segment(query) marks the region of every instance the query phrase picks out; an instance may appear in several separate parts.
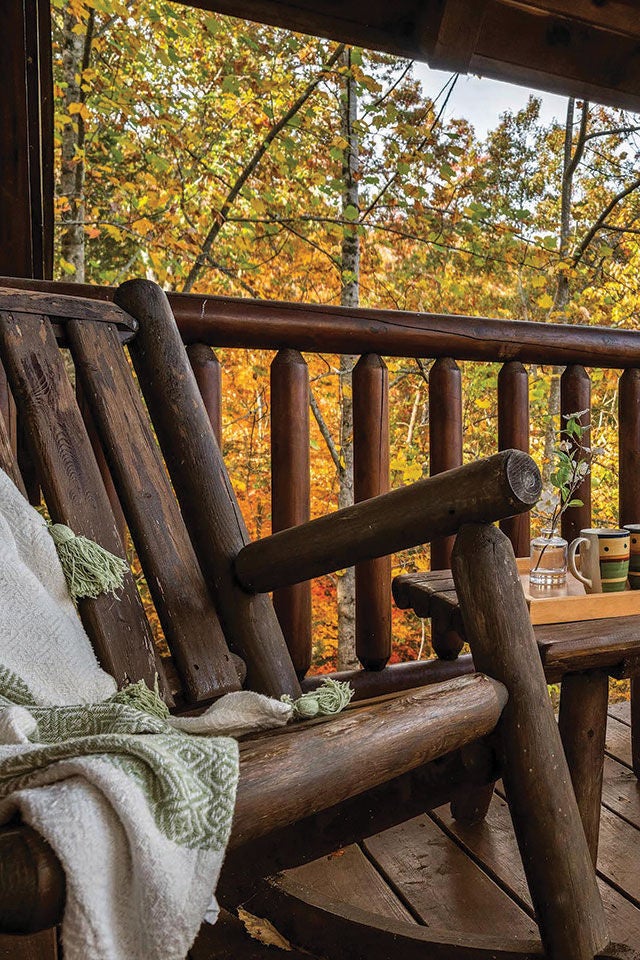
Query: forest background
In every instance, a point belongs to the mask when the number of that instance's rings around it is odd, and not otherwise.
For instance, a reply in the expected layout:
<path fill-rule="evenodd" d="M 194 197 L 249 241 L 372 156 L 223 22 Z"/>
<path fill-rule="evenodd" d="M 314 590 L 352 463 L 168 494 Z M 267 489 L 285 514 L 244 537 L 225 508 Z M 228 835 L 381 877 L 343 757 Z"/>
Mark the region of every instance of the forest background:
<path fill-rule="evenodd" d="M 425 93 L 411 62 L 157 0 L 53 0 L 56 119 L 56 269 L 58 278 L 112 285 L 142 274 L 176 291 L 610 326 L 636 326 L 640 291 L 640 116 L 569 99 L 564 123 L 541 123 L 539 99 L 532 95 L 523 110 L 503 113 L 496 127 L 480 139 L 467 119 L 449 117 L 447 106 L 457 76 L 451 75 L 439 90 Z M 218 351 L 224 372 L 223 451 L 252 535 L 270 533 L 268 352 L 248 350 Z M 312 517 L 352 499 L 350 375 L 354 357 L 308 356 L 312 385 Z M 427 389 L 430 361 L 389 360 L 392 485 L 427 477 L 429 460 Z M 349 570 L 313 583 L 314 669 L 334 669 L 338 655 L 341 668 L 353 663 L 353 577 Z M 615 500 L 617 378 L 614 372 L 593 370 L 592 444 L 602 450 L 593 466 L 593 505 L 596 522 L 617 523 Z M 464 461 L 493 452 L 497 438 L 496 365 L 464 363 Z M 548 478 L 554 434 L 559 428 L 559 369 L 530 368 L 532 451 Z M 430 653 L 423 624 L 409 613 L 394 611 L 394 660 Z M 394 558 L 394 574 L 428 565 L 428 550 L 413 550 Z"/>

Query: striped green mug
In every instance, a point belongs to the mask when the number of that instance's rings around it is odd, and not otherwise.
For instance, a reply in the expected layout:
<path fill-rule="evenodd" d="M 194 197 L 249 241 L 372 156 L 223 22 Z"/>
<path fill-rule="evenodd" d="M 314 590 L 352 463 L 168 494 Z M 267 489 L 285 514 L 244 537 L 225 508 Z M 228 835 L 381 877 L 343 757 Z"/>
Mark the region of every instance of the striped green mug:
<path fill-rule="evenodd" d="M 627 524 L 623 526 L 630 534 L 630 550 L 629 573 L 629 584 L 632 589 L 640 589 L 640 524 Z"/>
<path fill-rule="evenodd" d="M 598 528 L 581 530 L 579 537 L 572 542 L 569 548 L 568 567 L 571 572 L 585 587 L 586 593 L 598 593 L 623 591 L 626 587 L 629 565 L 630 532 L 625 529 L 614 529 Z M 580 569 L 576 569 L 576 550 L 580 548 Z"/>

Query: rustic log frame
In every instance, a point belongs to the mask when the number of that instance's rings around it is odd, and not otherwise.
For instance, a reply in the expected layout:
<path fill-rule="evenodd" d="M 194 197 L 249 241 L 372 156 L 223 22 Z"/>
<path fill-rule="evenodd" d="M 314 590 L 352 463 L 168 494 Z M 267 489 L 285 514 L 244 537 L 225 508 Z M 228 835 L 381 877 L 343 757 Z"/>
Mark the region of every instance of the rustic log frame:
<path fill-rule="evenodd" d="M 425 771 L 436 757 L 447 756 L 455 768 L 455 752 L 489 735 L 498 722 L 506 701 L 505 686 L 476 673 L 368 706 L 330 722 L 266 738 L 266 751 L 260 740 L 248 741 L 242 748 L 242 771 L 231 847 L 257 842 L 261 836 L 414 771 Z M 237 528 L 237 512 L 204 404 L 165 297 L 156 286 L 140 281 L 124 285 L 117 299 L 136 312 L 142 328 L 129 346 L 168 461 L 176 489 L 189 526 L 189 498 L 194 499 L 190 476 L 205 484 L 205 495 L 195 498 L 205 513 L 220 511 L 218 498 L 227 499 Z M 525 858 L 534 897 L 542 915 L 542 935 L 554 958 L 586 960 L 590 945 L 596 950 L 607 941 L 574 828 L 579 821 L 575 800 L 563 823 L 574 843 L 574 856 L 561 868 L 548 856 L 542 865 Z M 496 517 L 527 508 L 540 492 L 540 477 L 532 461 L 520 451 L 503 451 L 488 460 L 449 472 L 440 504 L 448 513 L 444 524 L 431 507 L 422 506 L 419 539 L 451 532 L 464 520 L 473 519 L 480 510 Z M 498 575 L 485 571 L 486 578 L 496 580 L 496 595 L 489 591 L 491 619 L 501 603 L 498 633 L 505 638 L 494 666 L 520 690 L 526 713 L 513 709 L 502 744 L 507 788 L 516 794 L 517 824 L 525 851 L 530 846 L 531 824 L 542 821 L 527 805 L 527 789 L 513 787 L 519 776 L 517 749 L 508 743 L 514 724 L 517 730 L 533 712 L 544 678 L 534 643 L 521 631 L 521 611 L 517 611 L 515 639 L 502 621 L 512 599 L 500 593 L 509 570 L 498 556 Z M 46 924 L 56 918 L 62 897 L 56 863 L 43 841 L 34 848 L 29 838 L 26 858 L 3 859 L 2 879 L 13 896 L 11 923 Z M 31 410 L 28 394 L 31 350 L 53 356 L 51 327 L 40 315 L 18 314 L 28 346 L 23 348 L 13 316 L 5 310 L 0 316 L 2 347 L 22 414 Z M 67 335 L 81 368 L 89 401 L 96 374 L 91 362 L 93 335 L 121 351 L 114 327 L 98 324 L 90 337 L 82 320 L 68 318 Z M 401 510 L 418 507 L 425 490 L 432 493 L 443 486 L 441 476 L 417 484 L 418 496 L 400 490 L 355 506 L 369 523 L 393 502 L 401 504 L 396 523 L 405 524 Z M 233 582 L 233 553 L 242 553 L 244 536 L 231 545 L 213 524 L 195 547 L 205 570 L 211 562 L 206 553 L 222 549 L 226 580 Z M 570 919 L 534 892 L 564 870 L 577 891 Z M 485 526 L 465 526 L 457 549 L 461 557 L 460 589 L 465 590 L 465 570 L 478 569 L 474 548 L 465 553 L 464 541 L 479 529 L 484 537 L 499 536 L 499 545 L 509 543 L 496 529 Z M 497 774 L 491 762 L 475 762 L 470 769 L 470 782 L 489 781 Z M 52 358 L 48 359 L 53 398 L 63 397 L 66 420 L 68 398 Z M 545 750 L 557 748 L 544 729 L 542 752 L 532 763 L 538 781 L 544 780 Z M 270 679 L 264 649 L 245 650 L 263 659 L 256 677 Z M 475 506 L 468 487 L 469 476 L 475 488 L 482 477 L 483 503 Z M 273 683 L 290 684 L 291 667 L 273 672 Z M 51 455 L 46 439 L 36 443 L 43 466 Z M 563 932 L 574 924 L 582 931 L 572 947 Z M 38 409 L 34 403 L 34 429 L 50 430 Z M 514 665 L 524 655 L 526 677 L 513 678 Z M 16 893 L 26 879 L 27 890 L 16 918 Z M 61 487 L 47 480 L 49 494 L 63 503 Z M 474 597 L 462 608 L 472 619 L 478 612 Z M 476 656 L 484 657 L 483 634 L 473 643 Z M 353 763 L 354 756 L 376 759 L 363 767 Z M 566 809 L 566 776 L 562 779 L 560 801 Z M 190 422 L 196 439 L 189 443 L 184 415 Z M 165 384 L 162 371 L 172 370 L 176 379 Z M 51 423 L 58 427 L 56 404 L 52 404 Z M 92 410 L 99 423 L 100 404 L 94 400 Z M 129 522 L 135 511 L 123 498 Z M 328 526 L 341 527 L 340 511 Z M 312 749 L 319 764 L 307 764 Z M 450 766 L 443 780 L 452 787 Z M 530 667 L 535 690 L 527 688 Z M 514 640 L 518 650 L 503 651 Z M 548 788 L 538 786 L 538 800 Z M 16 833 L 9 833 L 15 850 Z M 549 786 L 552 799 L 558 788 Z M 275 658 L 282 656 L 276 643 Z"/>

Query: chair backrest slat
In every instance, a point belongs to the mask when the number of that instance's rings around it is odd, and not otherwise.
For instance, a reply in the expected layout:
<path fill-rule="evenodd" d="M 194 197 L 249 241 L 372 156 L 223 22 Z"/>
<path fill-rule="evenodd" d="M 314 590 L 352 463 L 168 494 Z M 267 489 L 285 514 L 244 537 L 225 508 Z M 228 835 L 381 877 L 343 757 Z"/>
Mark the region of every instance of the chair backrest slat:
<path fill-rule="evenodd" d="M 240 586 L 234 572 L 234 562 L 240 550 L 248 542 L 248 534 L 192 370 L 166 296 L 156 285 L 146 281 L 129 281 L 118 289 L 115 301 L 139 320 L 140 328 L 130 346 L 133 361 L 198 559 L 214 594 L 214 599 L 225 634 L 232 648 L 247 663 L 247 684 L 252 689 L 272 695 L 287 694 L 299 696 L 300 687 L 272 603 L 267 595 L 246 593 Z"/>
<path fill-rule="evenodd" d="M 85 398 L 90 407 L 149 588 L 188 701 L 199 702 L 240 687 L 237 674 L 216 616 L 214 605 L 199 567 L 145 410 L 114 326 L 85 320 L 70 320 L 66 326 L 67 336 Z"/>
<path fill-rule="evenodd" d="M 87 536 L 115 554 L 123 556 L 123 546 L 78 406 L 49 320 L 45 316 L 0 312 L 0 351 L 18 409 L 29 431 L 45 498 L 53 520 L 67 524 L 78 534 Z M 161 663 L 156 655 L 151 635 L 133 577 L 128 573 L 117 601 L 110 595 L 80 601 L 79 610 L 102 666 L 115 677 L 119 685 L 126 681 L 142 678 L 152 685 L 157 672 L 167 694 Z"/>
<path fill-rule="evenodd" d="M 26 496 L 26 492 L 22 478 L 13 449 L 10 436 L 2 413 L 0 411 L 0 468 L 6 472 L 23 494 Z"/>

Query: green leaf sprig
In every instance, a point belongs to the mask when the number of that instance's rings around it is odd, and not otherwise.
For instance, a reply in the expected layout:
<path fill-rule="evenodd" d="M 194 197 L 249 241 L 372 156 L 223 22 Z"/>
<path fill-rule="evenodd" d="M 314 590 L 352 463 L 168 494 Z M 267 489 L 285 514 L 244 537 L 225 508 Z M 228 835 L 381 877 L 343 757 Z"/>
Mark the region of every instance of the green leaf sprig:
<path fill-rule="evenodd" d="M 574 496 L 579 486 L 589 474 L 591 469 L 592 449 L 583 442 L 591 424 L 582 424 L 581 419 L 589 410 L 584 410 L 564 415 L 566 426 L 558 432 L 559 440 L 552 453 L 555 465 L 550 477 L 551 486 L 558 492 L 553 498 L 554 502 L 550 523 L 552 534 L 557 530 L 560 519 L 569 507 L 583 506 L 583 501 Z"/>

